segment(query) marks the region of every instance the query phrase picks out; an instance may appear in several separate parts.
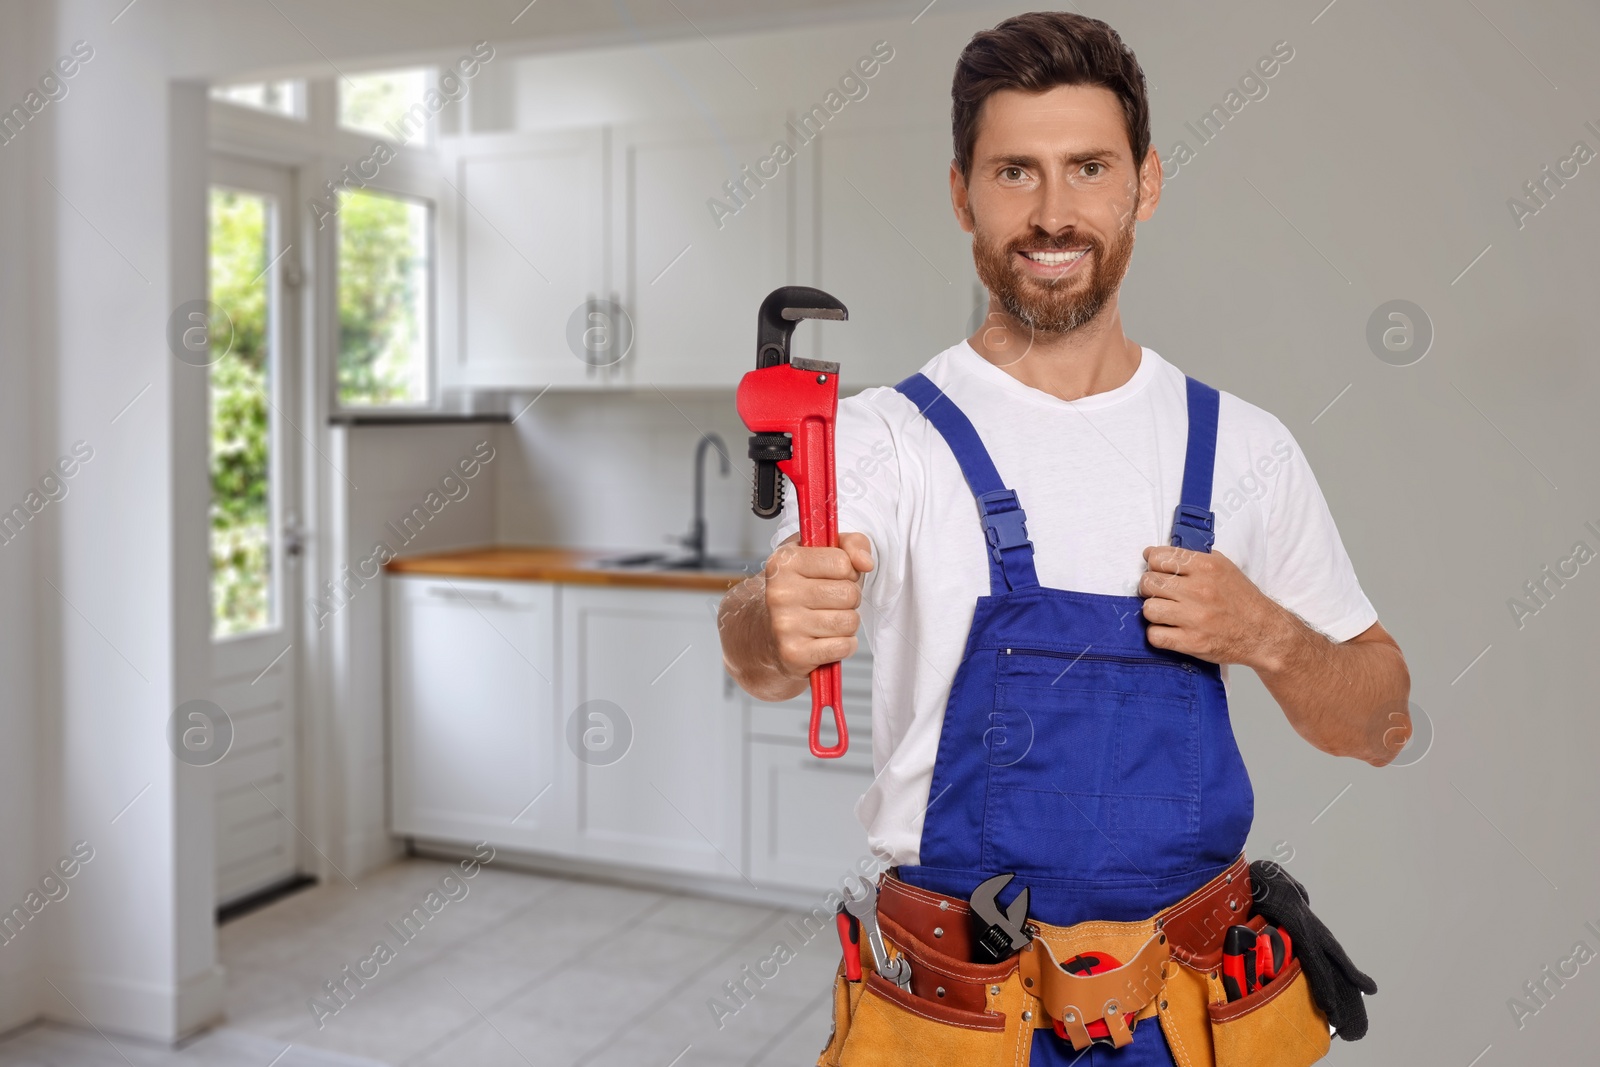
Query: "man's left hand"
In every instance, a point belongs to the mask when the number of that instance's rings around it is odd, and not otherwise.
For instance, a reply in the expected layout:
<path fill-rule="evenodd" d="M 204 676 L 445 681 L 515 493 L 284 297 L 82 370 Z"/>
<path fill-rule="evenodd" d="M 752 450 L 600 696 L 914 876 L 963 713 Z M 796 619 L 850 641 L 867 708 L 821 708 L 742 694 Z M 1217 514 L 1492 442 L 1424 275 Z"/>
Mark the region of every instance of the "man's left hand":
<path fill-rule="evenodd" d="M 1277 655 L 1273 652 L 1285 630 L 1285 612 L 1220 552 L 1199 552 L 1172 546 L 1151 546 L 1142 553 L 1149 569 L 1141 578 L 1137 593 L 1145 599 L 1142 612 L 1150 624 L 1146 632 L 1151 646 L 1184 653 L 1216 664 L 1233 663 L 1268 669 Z"/>

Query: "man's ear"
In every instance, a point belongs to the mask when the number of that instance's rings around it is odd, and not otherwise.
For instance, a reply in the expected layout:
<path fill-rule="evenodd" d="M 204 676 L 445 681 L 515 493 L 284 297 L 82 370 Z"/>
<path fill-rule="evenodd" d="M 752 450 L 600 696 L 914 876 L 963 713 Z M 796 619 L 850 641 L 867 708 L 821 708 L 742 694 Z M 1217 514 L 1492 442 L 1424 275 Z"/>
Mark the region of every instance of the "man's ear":
<path fill-rule="evenodd" d="M 952 160 L 949 177 L 952 205 L 958 223 L 963 231 L 970 234 L 975 231 L 975 221 L 970 205 L 967 184 L 956 162 Z"/>
<path fill-rule="evenodd" d="M 1164 178 L 1162 165 L 1157 148 L 1153 144 L 1148 151 L 1139 173 L 1139 206 L 1136 217 L 1140 221 L 1148 221 L 1153 215 L 1158 204 L 1163 186 Z"/>

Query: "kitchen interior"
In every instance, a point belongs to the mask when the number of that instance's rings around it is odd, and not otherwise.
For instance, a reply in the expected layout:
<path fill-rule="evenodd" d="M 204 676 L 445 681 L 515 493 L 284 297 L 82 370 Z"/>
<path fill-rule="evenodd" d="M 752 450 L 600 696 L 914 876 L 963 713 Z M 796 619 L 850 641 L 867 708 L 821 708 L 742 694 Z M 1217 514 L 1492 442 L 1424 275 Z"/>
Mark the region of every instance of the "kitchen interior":
<path fill-rule="evenodd" d="M 825 762 L 807 753 L 809 697 L 768 705 L 743 694 L 722 668 L 715 613 L 723 591 L 762 566 L 776 525 L 751 514 L 752 475 L 733 387 L 755 364 L 757 306 L 780 284 L 818 284 L 854 302 L 848 321 L 801 325 L 793 355 L 846 365 L 845 391 L 892 383 L 968 332 L 981 310 L 967 239 L 949 220 L 948 64 L 973 30 L 1001 16 L 972 5 L 927 12 L 827 3 L 755 10 L 728 4 L 509 8 L 483 2 L 427 17 L 368 3 L 335 17 L 311 5 L 221 10 L 198 32 L 169 10 L 168 32 L 226 36 L 236 62 L 171 90 L 166 106 L 190 217 L 173 240 L 204 245 L 204 290 L 167 319 L 168 358 L 192 409 L 171 416 L 207 454 L 209 574 L 187 576 L 209 590 L 208 675 L 168 728 L 181 812 L 210 809 L 179 833 L 182 869 L 176 891 L 199 971 L 178 981 L 189 1002 L 163 1018 L 90 983 L 55 982 L 33 996 L 45 1018 L 0 1043 L 0 1063 L 788 1063 L 812 1060 L 830 1030 L 836 892 L 845 879 L 878 870 L 852 808 L 873 775 L 869 649 L 843 665 L 848 754 Z M 127 61 L 114 42 L 88 38 L 61 119 Z M 72 34 L 78 8 L 63 3 L 45 34 Z M 197 916 L 217 919 L 211 960 Z M 139 817 L 137 799 L 110 831 Z"/>
<path fill-rule="evenodd" d="M 968 37 L 1027 6 L 976 2 L 462 0 L 451 5 L 305 0 L 51 0 L 0 7 L 0 89 L 27 114 L 0 146 L 0 201 L 0 342 L 9 354 L 0 379 L 0 467 L 9 501 L 40 487 L 40 508 L 0 551 L 0 600 L 30 606 L 1 618 L 0 679 L 27 715 L 0 724 L 0 901 L 42 900 L 0 947 L 0 1065 L 768 1065 L 812 1062 L 830 1030 L 839 885 L 876 867 L 853 807 L 874 773 L 870 647 L 842 665 L 848 754 L 822 761 L 807 752 L 808 698 L 767 705 L 739 691 L 722 668 L 715 614 L 722 592 L 761 565 L 777 524 L 751 514 L 752 468 L 733 390 L 755 363 L 757 307 L 779 285 L 817 285 L 849 306 L 847 320 L 800 323 L 793 356 L 838 363 L 843 394 L 894 383 L 980 326 L 987 301 L 948 199 L 950 67 Z M 1486 786 L 1521 743 L 1497 718 L 1532 691 L 1583 696 L 1591 659 L 1576 626 L 1506 641 L 1501 600 L 1562 537 L 1538 526 L 1543 490 L 1502 438 L 1551 456 L 1548 426 L 1581 424 L 1585 368 L 1504 364 L 1535 327 L 1498 316 L 1473 285 L 1504 256 L 1530 256 L 1523 301 L 1580 301 L 1579 268 L 1525 237 L 1419 297 L 1477 346 L 1448 356 L 1503 432 L 1409 384 L 1448 365 L 1436 356 L 1406 381 L 1342 340 L 1389 291 L 1354 270 L 1385 233 L 1471 231 L 1426 265 L 1445 282 L 1480 249 L 1512 175 L 1473 168 L 1426 205 L 1362 183 L 1372 121 L 1405 97 L 1457 155 L 1477 157 L 1481 136 L 1407 78 L 1438 77 L 1491 117 L 1512 105 L 1408 54 L 1383 69 L 1411 92 L 1348 78 L 1349 55 L 1389 47 L 1365 10 L 1102 11 L 1141 55 L 1161 152 L 1280 36 L 1300 49 L 1262 100 L 1170 177 L 1159 223 L 1145 227 L 1121 299 L 1130 334 L 1198 375 L 1279 412 L 1311 454 L 1365 583 L 1414 663 L 1419 693 L 1475 795 L 1533 856 L 1565 853 L 1537 798 Z M 1289 845 L 1324 898 L 1366 908 L 1350 858 L 1381 854 L 1393 884 L 1470 876 L 1502 838 L 1430 821 L 1452 794 L 1439 760 L 1372 780 L 1298 744 L 1255 679 L 1239 671 L 1233 693 L 1259 802 L 1254 850 Z M 1521 550 L 1486 562 L 1467 541 L 1426 535 L 1408 556 L 1393 539 L 1483 490 L 1457 456 L 1494 477 L 1496 538 Z M 1415 987 L 1435 914 L 1418 914 L 1399 940 L 1357 942 Z M 1562 810 L 1592 810 L 1584 773 L 1551 770 L 1584 748 L 1538 757 Z M 1494 573 L 1408 601 L 1419 575 Z M 862 492 L 870 472 L 839 471 L 840 493 Z M 1422 243 L 1391 252 L 1422 274 Z"/>

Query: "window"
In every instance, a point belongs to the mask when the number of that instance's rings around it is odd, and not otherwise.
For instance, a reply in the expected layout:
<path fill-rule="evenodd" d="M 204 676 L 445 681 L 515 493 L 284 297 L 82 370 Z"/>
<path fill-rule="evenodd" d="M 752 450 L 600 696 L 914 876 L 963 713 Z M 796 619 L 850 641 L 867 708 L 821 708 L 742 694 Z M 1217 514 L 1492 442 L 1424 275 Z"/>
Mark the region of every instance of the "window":
<path fill-rule="evenodd" d="M 435 109 L 430 109 L 425 98 L 435 81 L 435 72 L 431 67 L 354 75 L 339 82 L 339 124 L 347 128 L 375 134 L 400 144 L 425 145 L 430 143 L 431 133 L 429 120 Z"/>
<path fill-rule="evenodd" d="M 304 104 L 305 92 L 304 82 L 295 80 L 280 81 L 251 83 L 213 87 L 210 92 L 210 98 L 241 106 L 294 118 L 305 118 Z"/>
<path fill-rule="evenodd" d="M 431 293 L 433 276 L 430 205 L 418 200 L 362 189 L 339 193 L 337 288 L 339 323 L 337 390 L 339 407 L 384 406 L 423 406 L 431 400 Z"/>
<path fill-rule="evenodd" d="M 225 309 L 231 325 L 230 345 L 210 366 L 211 429 L 210 460 L 212 493 L 210 542 L 214 636 L 221 637 L 257 631 L 275 624 L 271 509 L 269 495 L 272 444 L 268 414 L 271 363 L 269 251 L 274 214 L 272 203 L 262 195 L 213 187 L 210 194 L 210 300 Z"/>

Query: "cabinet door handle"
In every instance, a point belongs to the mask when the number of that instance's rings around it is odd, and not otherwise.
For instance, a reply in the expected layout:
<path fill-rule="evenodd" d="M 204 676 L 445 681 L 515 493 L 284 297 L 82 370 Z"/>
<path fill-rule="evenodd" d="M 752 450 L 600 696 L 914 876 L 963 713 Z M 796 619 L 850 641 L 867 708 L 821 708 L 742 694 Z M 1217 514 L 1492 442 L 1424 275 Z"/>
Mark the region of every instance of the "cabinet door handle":
<path fill-rule="evenodd" d="M 481 590 L 465 591 L 450 587 L 432 586 L 428 590 L 430 595 L 449 598 L 490 602 L 498 602 L 504 599 L 501 592 L 493 590 Z"/>

